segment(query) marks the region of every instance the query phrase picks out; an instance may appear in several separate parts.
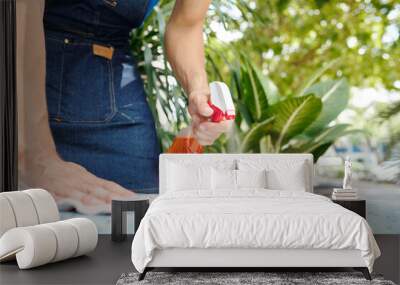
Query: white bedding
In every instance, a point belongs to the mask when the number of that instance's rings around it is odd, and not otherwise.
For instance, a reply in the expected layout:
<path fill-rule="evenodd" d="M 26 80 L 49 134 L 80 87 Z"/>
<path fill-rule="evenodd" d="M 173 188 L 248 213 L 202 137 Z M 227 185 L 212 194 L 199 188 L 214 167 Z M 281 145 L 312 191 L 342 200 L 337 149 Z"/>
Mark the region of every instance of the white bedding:
<path fill-rule="evenodd" d="M 171 192 L 160 196 L 153 202 L 141 223 L 134 238 L 132 246 L 132 261 L 136 269 L 141 273 L 152 258 L 155 249 L 175 248 L 254 248 L 325 249 L 359 249 L 367 267 L 372 271 L 374 260 L 381 254 L 367 222 L 360 216 L 332 202 L 328 198 L 306 192 L 257 189 L 244 189 L 240 191 L 220 191 L 216 192 L 198 191 Z"/>

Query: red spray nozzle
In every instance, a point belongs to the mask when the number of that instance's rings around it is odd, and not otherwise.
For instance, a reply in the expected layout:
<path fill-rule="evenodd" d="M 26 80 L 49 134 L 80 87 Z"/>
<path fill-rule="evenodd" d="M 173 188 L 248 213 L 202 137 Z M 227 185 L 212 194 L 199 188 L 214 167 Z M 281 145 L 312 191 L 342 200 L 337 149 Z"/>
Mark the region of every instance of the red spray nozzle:
<path fill-rule="evenodd" d="M 229 89 L 225 83 L 221 82 L 211 82 L 210 85 L 210 99 L 208 103 L 212 109 L 213 113 L 210 117 L 210 122 L 219 122 L 225 120 L 235 120 L 235 109 L 231 95 Z M 168 153 L 203 153 L 203 148 L 191 135 L 191 126 L 189 132 L 185 128 L 182 133 L 177 136 L 174 140 L 171 146 L 168 150 Z"/>

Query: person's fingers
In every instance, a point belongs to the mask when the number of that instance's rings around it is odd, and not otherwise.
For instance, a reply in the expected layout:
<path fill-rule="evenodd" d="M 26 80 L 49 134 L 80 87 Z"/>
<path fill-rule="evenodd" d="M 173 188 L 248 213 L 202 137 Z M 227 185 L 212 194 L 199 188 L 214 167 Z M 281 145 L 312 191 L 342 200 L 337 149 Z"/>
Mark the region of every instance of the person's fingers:
<path fill-rule="evenodd" d="M 206 138 L 212 140 L 216 140 L 221 134 L 221 133 L 215 130 L 206 130 L 199 128 L 198 128 L 195 133 L 195 135 L 201 138 L 206 139 Z"/>
<path fill-rule="evenodd" d="M 98 199 L 90 194 L 84 193 L 80 191 L 71 191 L 68 196 L 68 197 L 78 201 L 80 201 L 84 204 L 90 205 L 103 204 L 105 203 L 105 201 Z"/>
<path fill-rule="evenodd" d="M 76 192 L 80 192 L 85 195 L 88 195 L 94 198 L 102 201 L 106 203 L 110 203 L 112 199 L 111 193 L 105 189 L 104 188 L 100 179 L 98 178 L 97 178 L 90 181 L 82 181 L 82 182 L 79 186 L 75 186 L 77 191 L 73 191 Z"/>
<path fill-rule="evenodd" d="M 214 143 L 215 139 L 212 138 L 199 135 L 195 137 L 197 138 L 196 139 L 199 144 L 203 146 L 213 145 L 212 144 Z"/>
<path fill-rule="evenodd" d="M 132 192 L 115 183 L 98 177 L 88 171 L 83 167 L 79 165 L 75 165 L 75 171 L 76 169 L 81 177 L 81 180 L 85 181 L 80 186 L 80 191 L 89 195 L 96 199 L 98 199 L 107 203 L 111 203 L 113 196 L 119 196 L 128 197 L 132 195 Z"/>
<path fill-rule="evenodd" d="M 201 116 L 205 117 L 209 117 L 213 114 L 213 110 L 212 109 L 208 104 L 208 96 L 204 94 L 198 95 L 193 95 L 190 104 L 194 104 L 194 112 L 199 114 Z"/>
<path fill-rule="evenodd" d="M 209 140 L 207 140 L 197 139 L 198 143 L 203 146 L 208 146 L 213 144 L 213 142 Z"/>
<path fill-rule="evenodd" d="M 136 193 L 134 193 L 131 191 L 130 191 L 116 183 L 111 181 L 105 180 L 103 180 L 103 185 L 105 189 L 109 191 L 118 196 L 129 197 L 134 195 Z"/>
<path fill-rule="evenodd" d="M 207 138 L 211 139 L 215 139 L 218 138 L 221 133 L 217 131 L 213 130 L 207 130 L 203 128 L 199 127 L 200 128 L 196 128 L 194 132 L 195 135 L 200 137 L 204 139 Z"/>
<path fill-rule="evenodd" d="M 107 203 L 111 203 L 112 199 L 116 197 L 131 197 L 135 195 L 136 194 L 128 190 L 113 182 L 105 180 L 99 179 L 98 179 L 100 183 L 96 184 L 90 186 L 89 193 L 88 195 L 92 195 L 95 198 L 103 201 Z"/>
<path fill-rule="evenodd" d="M 198 129 L 201 131 L 220 134 L 228 132 L 231 128 L 233 124 L 232 125 L 232 121 L 228 120 L 225 120 L 217 123 L 211 122 L 203 122 L 198 125 Z"/>
<path fill-rule="evenodd" d="M 56 189 L 51 189 L 53 190 L 49 191 L 52 195 L 55 198 L 59 199 L 64 198 L 69 196 L 64 192 L 62 191 L 59 191 Z"/>
<path fill-rule="evenodd" d="M 208 134 L 200 132 L 197 132 L 195 135 L 195 139 L 202 145 L 211 145 L 213 143 L 215 139 Z"/>
<path fill-rule="evenodd" d="M 46 164 L 46 167 L 42 170 L 34 177 L 38 177 L 42 180 L 40 182 L 34 181 L 32 183 L 46 189 L 58 200 L 62 198 L 69 198 L 80 201 L 85 204 L 91 204 L 89 205 L 110 203 L 113 197 L 128 197 L 134 194 L 121 186 L 113 182 L 105 180 L 96 176 L 88 171 L 81 165 L 71 162 L 66 162 L 59 159 L 55 159 Z"/>
<path fill-rule="evenodd" d="M 96 199 L 96 198 L 89 195 L 84 195 L 83 197 L 82 195 L 81 201 L 83 204 L 92 205 L 99 205 L 104 204 L 106 203 L 102 200 Z"/>
<path fill-rule="evenodd" d="M 98 199 L 91 194 L 89 193 L 85 193 L 81 191 L 75 191 L 69 191 L 68 194 L 66 192 L 60 191 L 55 191 L 51 192 L 51 193 L 53 197 L 57 204 L 60 200 L 61 200 L 65 198 L 71 198 L 75 200 L 80 201 L 84 204 L 89 205 L 94 205 L 105 204 L 106 202 L 102 200 Z"/>
<path fill-rule="evenodd" d="M 204 122 L 200 124 L 194 128 L 194 135 L 195 137 L 201 145 L 211 145 L 221 134 L 229 131 L 232 123 L 227 121 L 221 121 L 223 122 L 216 123 L 208 122 Z"/>
<path fill-rule="evenodd" d="M 196 115 L 192 115 L 191 117 L 192 121 L 192 126 L 195 128 L 199 126 L 201 122 L 202 122 L 205 120 Z"/>
<path fill-rule="evenodd" d="M 66 196 L 62 196 L 58 195 L 54 192 L 50 194 L 52 194 L 52 196 L 57 203 L 60 199 L 61 199 L 65 197 Z"/>
<path fill-rule="evenodd" d="M 92 196 L 89 194 L 85 195 L 82 195 L 79 200 L 84 204 L 90 205 L 94 203 L 93 202 L 97 200 L 97 199 Z M 105 202 L 103 201 L 102 201 L 103 203 Z"/>
<path fill-rule="evenodd" d="M 86 170 L 87 169 L 82 168 L 81 171 L 82 179 L 86 183 L 81 184 L 81 191 L 92 195 L 98 199 L 102 200 L 108 203 L 111 202 L 114 193 L 122 196 L 126 196 L 130 194 L 128 190 L 127 190 L 115 183 L 98 177 L 91 173 Z"/>

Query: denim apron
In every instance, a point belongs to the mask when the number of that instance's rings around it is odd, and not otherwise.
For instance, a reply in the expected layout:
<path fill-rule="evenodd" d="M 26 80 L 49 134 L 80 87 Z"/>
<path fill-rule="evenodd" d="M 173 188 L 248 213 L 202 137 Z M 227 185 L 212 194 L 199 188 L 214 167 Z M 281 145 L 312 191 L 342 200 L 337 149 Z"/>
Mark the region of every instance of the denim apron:
<path fill-rule="evenodd" d="M 64 160 L 77 163 L 99 177 L 116 182 L 126 188 L 139 193 L 158 193 L 158 157 L 160 152 L 153 118 L 147 102 L 143 84 L 130 51 L 128 42 L 130 30 L 140 26 L 157 1 L 148 0 L 47 0 L 44 18 L 47 68 L 46 77 L 46 92 L 50 126 L 58 153 Z"/>

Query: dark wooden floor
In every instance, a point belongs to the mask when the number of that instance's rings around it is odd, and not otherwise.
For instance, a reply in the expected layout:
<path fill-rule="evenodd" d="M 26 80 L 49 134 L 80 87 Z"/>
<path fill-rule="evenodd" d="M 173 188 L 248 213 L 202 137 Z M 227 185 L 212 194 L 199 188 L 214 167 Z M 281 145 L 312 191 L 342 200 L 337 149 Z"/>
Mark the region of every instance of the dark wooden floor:
<path fill-rule="evenodd" d="M 111 242 L 111 238 L 107 235 L 99 236 L 99 242 L 96 250 L 87 256 L 80 257 L 28 270 L 19 270 L 15 262 L 9 262 L 0 265 L 0 285 L 33 284 L 115 284 L 121 274 L 125 272 L 132 272 L 134 269 L 130 257 L 131 238 L 124 242 L 120 243 Z M 383 274 L 385 278 L 393 281 L 398 284 L 400 280 L 400 235 L 375 235 L 376 239 L 382 252 L 382 256 L 375 263 L 374 272 Z"/>

